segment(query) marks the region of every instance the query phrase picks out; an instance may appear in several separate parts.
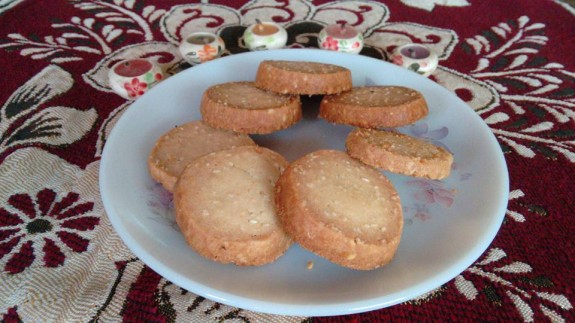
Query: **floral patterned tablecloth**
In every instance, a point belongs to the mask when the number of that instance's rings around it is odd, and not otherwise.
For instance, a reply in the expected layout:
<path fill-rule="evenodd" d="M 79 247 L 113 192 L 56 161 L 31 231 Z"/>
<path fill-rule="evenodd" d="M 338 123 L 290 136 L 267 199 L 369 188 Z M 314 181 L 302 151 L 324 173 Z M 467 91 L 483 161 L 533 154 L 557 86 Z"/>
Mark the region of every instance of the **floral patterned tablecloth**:
<path fill-rule="evenodd" d="M 181 288 L 154 272 L 128 250 L 112 227 L 99 197 L 98 176 L 101 153 L 115 122 L 131 104 L 110 90 L 107 77 L 108 68 L 120 59 L 141 57 L 157 61 L 169 76 L 189 67 L 176 48 L 184 35 L 197 30 L 217 32 L 226 41 L 226 56 L 247 51 L 240 38 L 245 28 L 257 19 L 279 22 L 289 31 L 288 47 L 317 47 L 316 36 L 326 24 L 345 22 L 362 31 L 366 45 L 361 54 L 385 60 L 397 45 L 409 42 L 424 43 L 439 54 L 440 65 L 430 78 L 455 93 L 480 115 L 495 134 L 506 157 L 511 182 L 508 209 L 500 231 L 485 253 L 472 265 L 448 283 L 416 299 L 388 308 L 359 314 L 312 319 L 320 321 L 423 320 L 574 321 L 575 211 L 575 186 L 572 179 L 575 168 L 575 9 L 573 3 L 563 1 L 423 0 L 355 1 L 268 0 L 232 1 L 126 0 L 0 0 L 0 62 L 2 78 L 0 118 L 0 316 L 3 321 L 199 321 L 270 322 L 307 321 L 313 318 L 280 316 L 251 312 L 205 299 Z M 427 221 L 423 211 L 413 221 Z"/>

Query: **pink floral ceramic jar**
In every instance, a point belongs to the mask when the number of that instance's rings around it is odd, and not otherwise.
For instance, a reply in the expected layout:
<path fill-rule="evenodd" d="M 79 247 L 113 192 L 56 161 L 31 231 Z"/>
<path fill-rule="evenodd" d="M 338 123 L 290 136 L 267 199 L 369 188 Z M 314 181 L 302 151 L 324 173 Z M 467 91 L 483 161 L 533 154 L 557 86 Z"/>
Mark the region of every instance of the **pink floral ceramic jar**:
<path fill-rule="evenodd" d="M 403 45 L 396 48 L 391 58 L 392 62 L 397 65 L 402 66 L 418 73 L 426 77 L 432 74 L 438 66 L 438 57 L 431 49 L 421 44 L 416 44 L 412 43 Z"/>
<path fill-rule="evenodd" d="M 193 65 L 203 63 L 214 59 L 220 57 L 226 48 L 223 39 L 215 34 L 207 32 L 193 32 L 183 39 L 179 46 L 180 53 L 187 62 Z"/>
<path fill-rule="evenodd" d="M 164 73 L 159 65 L 149 60 L 137 58 L 139 59 L 134 59 L 124 60 L 117 63 L 109 70 L 109 83 L 111 88 L 119 95 L 126 99 L 132 100 L 137 98 L 142 95 L 150 89 L 157 83 L 164 79 Z"/>
<path fill-rule="evenodd" d="M 364 44 L 363 39 L 363 35 L 354 28 L 345 24 L 334 24 L 327 26 L 321 30 L 318 36 L 318 44 L 320 48 L 324 49 L 337 51 L 346 53 L 357 54 L 362 50 Z"/>

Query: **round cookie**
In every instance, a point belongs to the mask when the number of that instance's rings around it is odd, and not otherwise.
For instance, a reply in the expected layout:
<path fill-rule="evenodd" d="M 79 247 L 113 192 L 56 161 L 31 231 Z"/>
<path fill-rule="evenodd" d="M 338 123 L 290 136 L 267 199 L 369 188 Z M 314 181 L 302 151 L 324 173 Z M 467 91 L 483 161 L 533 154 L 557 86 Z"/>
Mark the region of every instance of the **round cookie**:
<path fill-rule="evenodd" d="M 299 96 L 283 95 L 262 90 L 256 87 L 254 82 L 231 82 L 212 86 L 205 91 L 201 103 L 201 112 L 204 122 L 215 128 L 225 129 L 248 134 L 266 134 L 286 128 L 298 122 L 302 118 L 301 102 Z"/>
<path fill-rule="evenodd" d="M 278 93 L 287 94 L 310 95 L 315 95 L 334 94 L 350 90 L 352 87 L 351 71 L 341 66 L 323 63 L 302 61 L 265 60 L 260 63 L 256 75 L 256 86 L 260 88 Z"/>
<path fill-rule="evenodd" d="M 331 122 L 341 124 L 346 124 L 366 128 L 398 127 L 411 124 L 424 117 L 428 114 L 428 106 L 422 94 L 416 90 L 405 87 L 397 86 L 366 86 L 354 88 L 350 91 L 335 95 L 325 96 L 320 103 L 320 111 L 319 116 Z"/>
<path fill-rule="evenodd" d="M 172 192 L 175 184 L 179 176 L 187 164 L 193 160 L 201 156 L 212 152 L 244 145 L 255 145 L 254 141 L 247 135 L 235 133 L 230 131 L 212 128 L 199 120 L 195 120 L 176 127 L 162 135 L 156 142 L 148 158 L 148 166 L 149 172 L 152 178 L 163 185 L 168 191 Z"/>
<path fill-rule="evenodd" d="M 391 261 L 399 244 L 403 227 L 403 219 L 400 198 L 390 180 L 379 171 L 352 158 L 342 151 L 330 150 L 320 150 L 304 156 L 289 165 L 276 184 L 275 199 L 279 217 L 283 227 L 293 239 L 303 247 L 337 264 L 358 270 L 370 270 L 384 265 Z"/>
<path fill-rule="evenodd" d="M 445 149 L 423 140 L 403 134 L 395 132 L 357 128 L 348 135 L 346 142 L 347 151 L 350 156 L 356 158 L 369 165 L 383 169 L 392 172 L 412 176 L 433 179 L 443 179 L 449 176 L 453 160 L 452 154 Z"/>
<path fill-rule="evenodd" d="M 280 226 L 274 204 L 274 184 L 288 163 L 280 154 L 265 148 L 256 146 L 242 146 L 209 154 L 196 159 L 189 164 L 182 173 L 174 189 L 174 203 L 177 223 L 188 244 L 202 256 L 221 263 L 231 263 L 242 266 L 255 266 L 272 262 L 283 254 L 291 244 L 291 239 Z"/>

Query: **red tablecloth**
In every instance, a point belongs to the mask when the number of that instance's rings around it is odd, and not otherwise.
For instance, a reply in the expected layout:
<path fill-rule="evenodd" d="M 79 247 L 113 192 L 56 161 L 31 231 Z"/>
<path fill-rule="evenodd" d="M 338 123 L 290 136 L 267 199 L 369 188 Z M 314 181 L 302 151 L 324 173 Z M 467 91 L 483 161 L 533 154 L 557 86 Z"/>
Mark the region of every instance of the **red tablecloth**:
<path fill-rule="evenodd" d="M 108 64 L 121 58 L 144 57 L 158 61 L 170 75 L 186 67 L 176 48 L 183 34 L 196 30 L 208 30 L 221 34 L 230 54 L 246 51 L 238 40 L 245 27 L 258 19 L 275 21 L 287 27 L 290 47 L 315 47 L 315 36 L 324 24 L 345 21 L 363 31 L 367 45 L 362 54 L 384 59 L 397 44 L 409 42 L 424 43 L 439 53 L 440 65 L 431 78 L 466 101 L 489 125 L 504 151 L 510 175 L 510 198 L 504 223 L 492 244 L 474 265 L 443 286 L 415 300 L 381 310 L 317 320 L 361 321 L 370 320 L 423 320 L 574 321 L 575 209 L 575 187 L 572 180 L 575 162 L 575 8 L 571 1 L 477 1 L 457 0 L 435 1 L 416 0 L 388 1 L 242 1 L 56 0 L 47 1 L 1 0 L 0 5 L 0 64 L 2 71 L 0 126 L 0 316 L 5 321 L 174 321 L 299 321 L 307 319 L 256 313 L 213 302 L 181 289 L 151 270 L 129 251 L 111 226 L 99 197 L 98 174 L 102 149 L 114 124 L 130 104 L 110 90 L 107 80 Z"/>

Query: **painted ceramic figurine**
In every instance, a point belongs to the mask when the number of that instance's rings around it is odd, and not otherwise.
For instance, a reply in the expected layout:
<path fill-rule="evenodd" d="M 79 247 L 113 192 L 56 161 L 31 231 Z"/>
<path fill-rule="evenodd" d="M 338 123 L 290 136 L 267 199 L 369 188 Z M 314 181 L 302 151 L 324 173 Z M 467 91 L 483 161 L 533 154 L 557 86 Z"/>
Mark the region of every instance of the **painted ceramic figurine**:
<path fill-rule="evenodd" d="M 132 100 L 141 96 L 150 89 L 157 83 L 164 79 L 164 73 L 159 65 L 149 60 L 138 58 L 134 59 L 124 60 L 117 63 L 109 70 L 109 83 L 111 88 L 119 95 L 126 99 Z"/>
<path fill-rule="evenodd" d="M 363 39 L 363 35 L 351 26 L 344 24 L 336 24 L 332 25 L 329 25 L 321 30 L 318 36 L 318 44 L 320 48 L 324 49 L 337 51 L 346 53 L 357 54 L 361 52 L 364 44 Z"/>
<path fill-rule="evenodd" d="M 287 32 L 281 25 L 271 22 L 262 22 L 256 19 L 257 23 L 250 26 L 246 29 L 243 35 L 245 45 L 250 51 L 259 50 L 279 49 L 285 47 L 288 37 Z"/>
<path fill-rule="evenodd" d="M 402 66 L 418 73 L 426 77 L 432 74 L 438 66 L 438 57 L 432 50 L 425 46 L 420 44 L 406 44 L 396 48 L 391 58 L 392 62 L 397 65 Z"/>
<path fill-rule="evenodd" d="M 226 48 L 223 39 L 215 34 L 207 32 L 193 32 L 183 39 L 179 46 L 180 53 L 187 62 L 193 65 L 203 63 L 214 59 L 220 57 Z"/>

